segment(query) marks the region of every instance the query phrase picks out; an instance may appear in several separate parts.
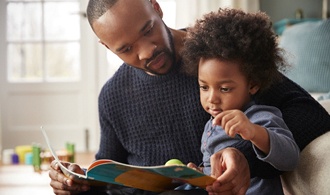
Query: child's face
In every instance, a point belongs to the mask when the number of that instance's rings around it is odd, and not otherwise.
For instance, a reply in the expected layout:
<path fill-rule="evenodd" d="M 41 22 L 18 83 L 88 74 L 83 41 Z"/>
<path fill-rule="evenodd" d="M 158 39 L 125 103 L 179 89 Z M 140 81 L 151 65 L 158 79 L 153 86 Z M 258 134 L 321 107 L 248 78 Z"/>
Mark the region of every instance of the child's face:
<path fill-rule="evenodd" d="M 258 86 L 252 86 L 247 80 L 245 76 L 239 69 L 239 63 L 235 62 L 226 61 L 222 61 L 215 59 L 201 59 L 199 63 L 198 74 L 198 80 L 200 88 L 200 100 L 202 105 L 206 112 L 210 114 L 214 117 L 221 112 L 225 110 L 238 109 L 242 109 L 250 100 L 250 96 L 258 91 Z"/>

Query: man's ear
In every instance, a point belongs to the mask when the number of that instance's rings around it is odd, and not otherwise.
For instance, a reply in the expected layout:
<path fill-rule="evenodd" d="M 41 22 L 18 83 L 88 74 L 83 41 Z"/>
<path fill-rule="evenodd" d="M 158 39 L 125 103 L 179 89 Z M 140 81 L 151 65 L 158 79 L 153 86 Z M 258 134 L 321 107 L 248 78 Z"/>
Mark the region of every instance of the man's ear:
<path fill-rule="evenodd" d="M 105 43 L 100 40 L 98 40 L 98 42 L 105 46 L 108 50 L 109 48 Z"/>
<path fill-rule="evenodd" d="M 253 82 L 250 82 L 250 86 L 249 93 L 252 95 L 254 95 L 259 91 L 260 87 L 257 83 Z"/>
<path fill-rule="evenodd" d="M 154 9 L 158 14 L 162 19 L 163 17 L 163 13 L 161 8 L 159 4 L 156 0 L 150 0 L 151 3 L 153 8 L 154 8 Z"/>

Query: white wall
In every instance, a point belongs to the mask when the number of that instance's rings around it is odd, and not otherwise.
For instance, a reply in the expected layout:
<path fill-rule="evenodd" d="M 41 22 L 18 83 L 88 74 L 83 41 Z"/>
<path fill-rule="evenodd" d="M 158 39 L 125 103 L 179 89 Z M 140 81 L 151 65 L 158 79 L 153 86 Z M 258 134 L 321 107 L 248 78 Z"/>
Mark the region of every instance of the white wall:
<path fill-rule="evenodd" d="M 0 3 L 0 51 L 4 51 L 6 48 L 4 42 L 5 44 L 5 34 L 1 32 L 5 32 L 1 29 L 6 27 L 6 19 L 5 8 L 6 6 L 5 1 L 1 0 Z M 0 152 L 2 155 L 2 120 L 1 116 L 0 117 Z M 4 52 L 0 52 L 0 67 L 4 67 L 5 65 L 5 58 Z M 0 79 L 0 85 L 1 87 L 1 82 L 4 82 L 5 80 L 6 79 L 1 76 Z M 0 87 L 0 98 L 3 92 L 3 91 Z M 0 103 L 0 115 L 1 115 L 1 108 L 2 105 Z M 0 68 L 0 72 L 1 71 L 4 69 Z"/>
<path fill-rule="evenodd" d="M 195 21 L 197 19 L 202 17 L 202 15 L 211 11 L 215 11 L 219 9 L 217 8 L 223 7 L 238 8 L 248 12 L 255 12 L 259 10 L 259 0 L 177 0 L 177 5 L 176 16 L 177 14 L 176 27 L 179 28 L 183 28 L 188 26 L 186 25 L 192 25 Z M 164 15 L 168 14 L 170 13 L 164 13 Z"/>

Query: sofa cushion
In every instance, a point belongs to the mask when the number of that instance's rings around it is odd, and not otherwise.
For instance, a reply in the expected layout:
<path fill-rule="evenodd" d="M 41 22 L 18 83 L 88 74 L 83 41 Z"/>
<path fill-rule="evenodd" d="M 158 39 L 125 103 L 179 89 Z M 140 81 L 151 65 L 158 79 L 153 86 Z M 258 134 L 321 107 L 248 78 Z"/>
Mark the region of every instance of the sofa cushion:
<path fill-rule="evenodd" d="M 330 88 L 330 40 L 330 19 L 326 20 L 300 23 L 292 26 L 285 29 L 280 39 L 279 46 L 286 50 L 288 62 L 293 66 L 286 74 L 288 77 L 300 85 L 309 92 L 329 92 Z"/>
<path fill-rule="evenodd" d="M 329 194 L 330 190 L 330 154 L 330 131 L 314 140 L 308 145 L 304 149 L 301 153 L 299 162 L 297 167 L 294 171 L 285 173 L 281 176 L 284 189 L 286 195 L 309 194 Z"/>

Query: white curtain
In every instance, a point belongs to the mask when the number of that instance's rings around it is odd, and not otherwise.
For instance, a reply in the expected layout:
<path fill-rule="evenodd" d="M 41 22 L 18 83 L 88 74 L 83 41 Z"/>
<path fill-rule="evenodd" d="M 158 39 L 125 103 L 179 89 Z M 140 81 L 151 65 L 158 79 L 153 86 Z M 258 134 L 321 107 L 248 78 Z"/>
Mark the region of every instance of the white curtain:
<path fill-rule="evenodd" d="M 238 8 L 243 10 L 247 12 L 255 12 L 259 10 L 259 0 L 176 0 L 176 28 L 183 28 L 193 24 L 197 18 L 201 18 L 203 14 L 208 13 L 208 12 L 217 10 L 219 7 L 223 7 Z"/>

